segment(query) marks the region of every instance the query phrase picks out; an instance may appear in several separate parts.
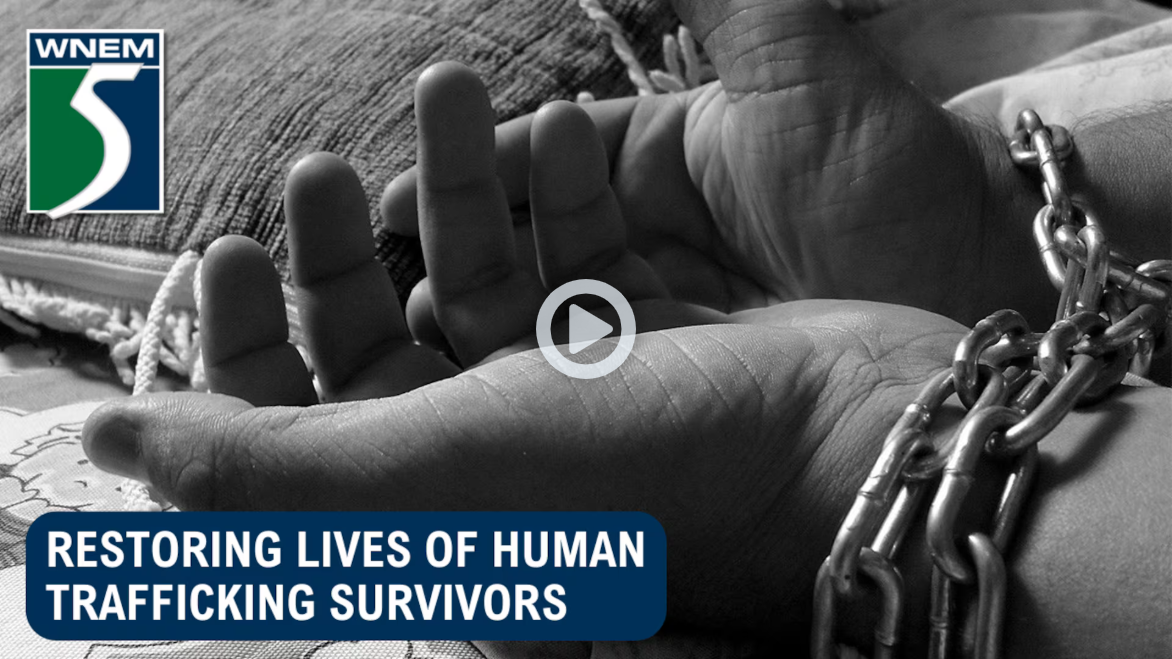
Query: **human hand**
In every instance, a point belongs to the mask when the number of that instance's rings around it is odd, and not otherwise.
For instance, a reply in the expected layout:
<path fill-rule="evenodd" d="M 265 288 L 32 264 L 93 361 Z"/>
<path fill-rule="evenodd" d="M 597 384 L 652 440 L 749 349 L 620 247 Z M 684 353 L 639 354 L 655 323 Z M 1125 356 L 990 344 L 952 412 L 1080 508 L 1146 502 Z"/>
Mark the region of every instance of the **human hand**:
<path fill-rule="evenodd" d="M 717 2 L 678 0 L 675 7 L 714 61 L 721 81 L 688 92 L 603 101 L 584 105 L 603 137 L 611 165 L 611 182 L 628 227 L 630 246 L 650 263 L 675 297 L 728 312 L 782 301 L 819 297 L 897 302 L 931 310 L 970 324 L 999 308 L 1013 307 L 1041 325 L 1055 297 L 1037 263 L 1027 224 L 1036 208 L 1012 209 L 1016 193 L 1032 198 L 1008 162 L 1001 137 L 940 109 L 903 80 L 849 30 L 823 0 L 738 0 Z M 511 206 L 522 212 L 529 199 L 529 115 L 497 127 L 497 168 Z M 396 233 L 415 234 L 415 169 L 394 179 L 382 201 L 383 219 Z M 519 245 L 530 229 L 518 225 Z"/>
<path fill-rule="evenodd" d="M 555 372 L 535 350 L 497 357 L 533 327 L 533 303 L 566 263 L 629 292 L 648 283 L 626 275 L 643 267 L 621 247 L 621 226 L 608 204 L 582 205 L 578 215 L 536 205 L 534 221 L 544 270 L 538 279 L 510 265 L 508 217 L 492 179 L 491 115 L 475 78 L 465 69 L 441 65 L 420 83 L 422 183 L 421 214 L 438 321 L 461 362 L 483 364 L 462 373 L 437 353 L 411 342 L 385 274 L 374 262 L 361 188 L 351 170 L 335 157 L 313 157 L 292 171 L 287 192 L 290 252 L 304 329 L 327 400 L 344 401 L 313 406 L 310 378 L 287 340 L 282 299 L 273 266 L 255 244 L 238 238 L 219 241 L 205 261 L 203 336 L 209 381 L 220 394 L 157 394 L 110 403 L 93 415 L 83 432 L 86 451 L 97 466 L 149 482 L 181 509 L 642 510 L 658 517 L 672 539 L 668 611 L 674 620 L 805 636 L 812 576 L 884 432 L 922 382 L 945 363 L 962 328 L 940 317 L 909 308 L 864 303 L 806 302 L 725 316 L 669 300 L 652 289 L 633 303 L 639 323 L 694 325 L 640 334 L 627 364 L 602 379 L 579 382 Z M 538 118 L 534 131 L 535 159 L 568 157 L 576 163 L 558 198 L 571 199 L 575 186 L 598 179 L 600 151 L 589 145 L 590 126 L 573 106 L 557 105 Z M 547 127 L 557 139 L 584 141 L 582 148 L 542 152 Z M 432 168 L 464 174 L 459 180 L 431 178 Z M 477 285 L 450 296 L 450 282 L 473 282 Z M 606 196 L 605 186 L 580 195 L 587 201 Z M 434 260 L 445 248 L 463 256 Z M 471 265 L 493 277 L 468 276 Z M 541 172 L 566 171 L 553 162 Z M 587 360 L 605 346 L 584 350 Z"/>

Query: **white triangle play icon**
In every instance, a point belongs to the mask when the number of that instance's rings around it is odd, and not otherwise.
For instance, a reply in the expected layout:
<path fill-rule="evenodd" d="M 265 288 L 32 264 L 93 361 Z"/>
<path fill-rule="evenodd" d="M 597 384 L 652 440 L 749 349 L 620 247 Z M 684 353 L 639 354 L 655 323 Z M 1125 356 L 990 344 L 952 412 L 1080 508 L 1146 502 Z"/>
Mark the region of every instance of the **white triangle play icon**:
<path fill-rule="evenodd" d="M 569 354 L 576 354 L 612 332 L 612 326 L 575 304 L 571 304 L 569 308 Z"/>

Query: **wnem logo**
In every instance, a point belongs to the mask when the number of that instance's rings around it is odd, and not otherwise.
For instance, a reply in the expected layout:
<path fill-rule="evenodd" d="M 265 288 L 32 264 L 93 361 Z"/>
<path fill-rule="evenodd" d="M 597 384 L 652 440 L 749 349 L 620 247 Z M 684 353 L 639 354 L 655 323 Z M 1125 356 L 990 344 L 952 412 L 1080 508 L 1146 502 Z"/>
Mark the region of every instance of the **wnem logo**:
<path fill-rule="evenodd" d="M 27 205 L 30 213 L 45 212 L 54 220 L 70 213 L 163 213 L 163 30 L 29 30 L 27 34 L 28 72 L 27 101 L 28 133 Z"/>

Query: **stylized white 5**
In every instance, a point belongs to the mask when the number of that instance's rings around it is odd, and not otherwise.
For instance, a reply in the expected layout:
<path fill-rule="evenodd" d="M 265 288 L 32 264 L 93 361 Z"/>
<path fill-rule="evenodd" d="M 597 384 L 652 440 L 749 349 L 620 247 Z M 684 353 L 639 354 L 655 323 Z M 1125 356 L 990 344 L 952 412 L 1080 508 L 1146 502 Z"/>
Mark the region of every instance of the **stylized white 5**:
<path fill-rule="evenodd" d="M 69 104 L 97 129 L 103 140 L 104 152 L 102 163 L 97 174 L 89 184 L 73 197 L 49 211 L 50 219 L 56 219 L 90 204 L 105 195 L 120 181 L 128 166 L 131 154 L 131 146 L 129 134 L 121 120 L 94 92 L 94 84 L 103 81 L 133 81 L 142 67 L 142 63 L 118 64 L 92 64 Z"/>

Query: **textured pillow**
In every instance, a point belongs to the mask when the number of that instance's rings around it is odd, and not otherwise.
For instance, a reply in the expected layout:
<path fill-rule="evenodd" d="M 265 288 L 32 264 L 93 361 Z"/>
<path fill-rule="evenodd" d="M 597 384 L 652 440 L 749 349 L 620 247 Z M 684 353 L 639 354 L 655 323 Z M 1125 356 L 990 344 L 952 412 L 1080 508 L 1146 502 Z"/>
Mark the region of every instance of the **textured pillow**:
<path fill-rule="evenodd" d="M 249 235 L 264 244 L 280 266 L 285 259 L 281 196 L 285 174 L 299 157 L 317 150 L 335 151 L 354 164 L 367 190 L 374 219 L 381 188 L 414 160 L 413 83 L 423 67 L 444 59 L 461 60 L 483 75 L 502 120 L 534 110 L 543 102 L 589 91 L 600 97 L 631 93 L 625 70 L 605 39 L 573 0 L 393 0 L 389 1 L 285 0 L 238 2 L 173 0 L 157 2 L 66 2 L 44 1 L 0 4 L 0 23 L 10 28 L 0 48 L 0 140 L 0 246 L 26 245 L 15 237 L 34 237 L 178 253 L 188 249 L 201 250 L 225 232 Z M 25 212 L 25 45 L 19 35 L 27 28 L 165 28 L 165 215 L 73 215 L 57 220 Z M 643 55 L 655 49 L 673 21 L 669 6 L 648 0 L 615 0 L 605 3 Z M 418 252 L 410 241 L 379 234 L 379 255 L 393 272 L 402 292 L 421 273 Z M 9 251 L 0 251 L 0 273 L 19 276 L 21 267 Z M 40 267 L 34 277 L 52 282 L 52 273 Z M 91 250 L 86 254 L 109 261 L 109 251 Z"/>

